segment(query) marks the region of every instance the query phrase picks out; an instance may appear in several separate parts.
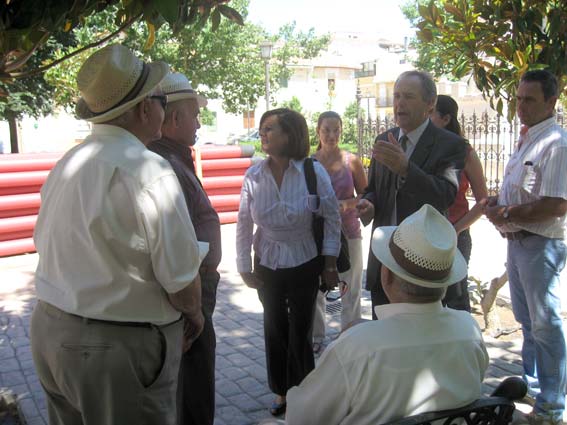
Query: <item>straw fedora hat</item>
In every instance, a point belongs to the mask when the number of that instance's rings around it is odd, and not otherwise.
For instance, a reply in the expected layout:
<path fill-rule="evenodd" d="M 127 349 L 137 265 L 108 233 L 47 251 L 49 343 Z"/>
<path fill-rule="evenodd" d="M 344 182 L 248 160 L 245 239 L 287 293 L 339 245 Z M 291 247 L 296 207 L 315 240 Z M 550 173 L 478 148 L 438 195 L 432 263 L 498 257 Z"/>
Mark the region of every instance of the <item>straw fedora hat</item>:
<path fill-rule="evenodd" d="M 180 73 L 170 73 L 161 81 L 161 87 L 163 91 L 168 97 L 168 102 L 173 102 L 185 99 L 195 99 L 200 107 L 205 107 L 207 104 L 207 99 L 201 95 L 198 94 L 192 87 L 186 76 Z"/>
<path fill-rule="evenodd" d="M 422 208 L 402 221 L 399 226 L 379 227 L 375 229 L 372 239 L 371 247 L 373 253 L 383 265 L 405 281 L 420 286 L 432 288 L 443 288 L 462 280 L 467 275 L 467 263 L 457 248 L 457 238 L 455 230 L 449 221 L 430 205 L 425 204 Z"/>
<path fill-rule="evenodd" d="M 137 58 L 131 50 L 119 44 L 114 44 L 105 47 L 92 54 L 83 64 L 77 75 L 77 84 L 82 97 L 78 101 L 76 108 L 76 113 L 79 118 L 95 123 L 100 123 L 108 121 L 119 116 L 140 102 L 154 90 L 169 71 L 169 66 L 163 62 L 146 63 Z"/>

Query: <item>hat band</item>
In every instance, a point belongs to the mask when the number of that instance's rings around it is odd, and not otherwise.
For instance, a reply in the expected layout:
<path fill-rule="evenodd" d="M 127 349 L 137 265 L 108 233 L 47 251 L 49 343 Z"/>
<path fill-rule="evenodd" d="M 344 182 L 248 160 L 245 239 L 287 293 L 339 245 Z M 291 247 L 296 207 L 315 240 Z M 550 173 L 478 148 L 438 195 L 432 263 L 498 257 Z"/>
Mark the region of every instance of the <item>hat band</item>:
<path fill-rule="evenodd" d="M 169 92 L 165 93 L 169 96 L 169 95 L 180 94 L 197 94 L 195 90 L 191 89 L 182 89 L 184 90 L 179 90 L 171 92 Z"/>
<path fill-rule="evenodd" d="M 398 264 L 401 267 L 408 272 L 417 277 L 426 280 L 440 280 L 445 278 L 449 275 L 451 268 L 439 270 L 430 270 L 412 262 L 405 256 L 405 251 L 394 243 L 394 236 L 397 230 L 397 228 L 390 237 L 389 246 L 390 251 L 394 259 Z"/>
<path fill-rule="evenodd" d="M 150 72 L 150 68 L 144 61 L 142 64 L 142 71 L 135 84 L 129 92 L 118 103 L 103 111 L 99 112 L 94 112 L 89 109 L 93 117 L 95 117 L 106 113 L 134 99 L 138 96 L 146 82 Z"/>

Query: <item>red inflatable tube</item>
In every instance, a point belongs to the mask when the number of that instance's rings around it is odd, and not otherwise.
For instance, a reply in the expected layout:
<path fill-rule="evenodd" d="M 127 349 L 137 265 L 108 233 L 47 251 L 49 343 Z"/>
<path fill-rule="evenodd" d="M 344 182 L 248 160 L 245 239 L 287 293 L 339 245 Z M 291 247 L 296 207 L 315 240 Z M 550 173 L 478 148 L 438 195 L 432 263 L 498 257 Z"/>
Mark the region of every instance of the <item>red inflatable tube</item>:
<path fill-rule="evenodd" d="M 207 145 L 196 148 L 200 151 L 201 157 L 204 160 L 218 159 L 233 158 L 241 158 L 252 157 L 255 151 L 254 147 L 250 145 L 234 146 L 205 146 Z"/>
<path fill-rule="evenodd" d="M 51 170 L 60 158 L 58 155 L 57 157 L 39 158 L 16 158 L 10 161 L 0 161 L 0 173 L 17 172 L 35 171 L 46 170 Z"/>
<path fill-rule="evenodd" d="M 209 197 L 213 196 L 222 195 L 238 195 L 242 192 L 240 187 L 228 187 L 226 188 L 210 189 L 206 191 L 206 193 Z M 1 211 L 0 213 L 0 218 L 1 216 Z"/>
<path fill-rule="evenodd" d="M 9 188 L 20 187 L 27 186 L 25 187 L 33 186 L 35 187 L 43 185 L 50 171 L 51 170 L 43 170 L 41 171 L 30 171 L 20 172 L 0 173 L 0 189 L 5 188 Z"/>
<path fill-rule="evenodd" d="M 44 152 L 42 153 L 25 153 L 9 154 L 11 153 L 4 154 L 0 154 L 0 162 L 5 161 L 11 161 L 21 159 L 34 159 L 57 158 L 61 158 L 64 154 L 64 152 Z"/>
<path fill-rule="evenodd" d="M 214 177 L 226 177 L 238 175 L 239 176 L 243 176 L 246 172 L 247 168 L 238 168 L 236 169 L 226 169 L 210 170 L 203 173 L 204 174 L 203 178 Z"/>
<path fill-rule="evenodd" d="M 203 172 L 211 170 L 228 169 L 246 169 L 256 162 L 256 161 L 251 158 L 229 158 L 227 159 L 219 159 L 203 161 L 202 166 Z"/>
<path fill-rule="evenodd" d="M 0 234 L 5 234 L 5 233 L 21 231 L 25 230 L 29 230 L 33 231 L 35 224 L 37 220 L 37 215 L 30 215 L 32 216 L 27 216 L 4 218 L 0 219 Z"/>
<path fill-rule="evenodd" d="M 222 224 L 236 223 L 237 221 L 238 211 L 231 211 L 229 212 L 220 212 L 218 213 L 221 225 Z"/>
<path fill-rule="evenodd" d="M 42 185 L 38 185 L 36 186 L 32 186 L 10 187 L 6 187 L 4 188 L 0 187 L 0 197 L 5 196 L 11 195 L 26 194 L 30 194 L 39 193 L 41 189 Z"/>
<path fill-rule="evenodd" d="M 16 232 L 2 233 L 0 233 L 0 242 L 4 241 L 8 241 L 21 239 L 33 237 L 33 229 L 29 230 L 24 230 Z"/>
<path fill-rule="evenodd" d="M 40 193 L 30 193 L 28 194 L 22 194 L 14 195 L 0 196 L 0 214 L 11 211 L 32 209 L 39 210 L 40 205 L 41 201 Z"/>
<path fill-rule="evenodd" d="M 231 195 L 217 195 L 209 196 L 209 199 L 213 207 L 217 212 L 222 211 L 220 212 L 231 211 L 236 211 L 239 209 L 240 201 L 240 194 L 233 194 Z"/>
<path fill-rule="evenodd" d="M 242 185 L 244 179 L 244 175 L 228 175 L 230 176 L 218 177 L 203 177 L 202 182 L 203 186 L 207 193 L 212 189 L 228 188 L 229 187 L 236 188 L 240 189 Z"/>
<path fill-rule="evenodd" d="M 24 238 L 26 239 L 21 239 L 4 241 L 0 242 L 0 257 L 9 256 L 19 254 L 35 252 L 36 251 L 34 243 L 32 238 Z"/>

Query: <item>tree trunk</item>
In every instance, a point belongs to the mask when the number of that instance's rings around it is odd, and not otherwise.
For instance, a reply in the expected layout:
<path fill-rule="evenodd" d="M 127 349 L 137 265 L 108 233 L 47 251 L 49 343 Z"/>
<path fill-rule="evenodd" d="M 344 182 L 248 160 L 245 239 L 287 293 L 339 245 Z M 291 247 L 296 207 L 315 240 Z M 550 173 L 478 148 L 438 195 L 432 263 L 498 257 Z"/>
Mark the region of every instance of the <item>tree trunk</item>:
<path fill-rule="evenodd" d="M 9 125 L 10 139 L 11 153 L 19 153 L 18 132 L 18 125 L 17 120 L 15 115 L 11 114 L 7 114 L 7 118 Z"/>

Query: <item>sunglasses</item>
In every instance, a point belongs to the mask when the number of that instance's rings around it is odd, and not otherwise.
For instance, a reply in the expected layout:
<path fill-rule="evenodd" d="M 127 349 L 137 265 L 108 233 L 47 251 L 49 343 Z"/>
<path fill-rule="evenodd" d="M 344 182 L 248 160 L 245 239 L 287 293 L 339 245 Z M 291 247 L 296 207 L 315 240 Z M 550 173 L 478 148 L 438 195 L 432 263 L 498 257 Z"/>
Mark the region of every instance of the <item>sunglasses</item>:
<path fill-rule="evenodd" d="M 320 287 L 320 290 L 325 293 L 325 298 L 327 302 L 333 302 L 337 301 L 348 292 L 348 284 L 344 281 L 339 281 L 338 285 L 335 289 L 327 290 L 323 283 Z"/>
<path fill-rule="evenodd" d="M 168 101 L 167 95 L 163 95 L 163 94 L 161 95 L 153 95 L 149 96 L 150 99 L 154 99 L 158 101 L 164 110 L 166 108 Z"/>

